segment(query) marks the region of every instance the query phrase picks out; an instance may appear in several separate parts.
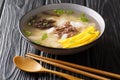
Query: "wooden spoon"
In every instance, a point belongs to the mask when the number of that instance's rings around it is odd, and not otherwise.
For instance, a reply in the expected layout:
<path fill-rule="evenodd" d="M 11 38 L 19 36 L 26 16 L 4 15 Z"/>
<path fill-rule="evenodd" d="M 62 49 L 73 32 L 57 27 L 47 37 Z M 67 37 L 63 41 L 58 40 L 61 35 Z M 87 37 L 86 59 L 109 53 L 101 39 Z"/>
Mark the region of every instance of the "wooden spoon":
<path fill-rule="evenodd" d="M 13 61 L 19 69 L 20 69 L 27 72 L 46 72 L 58 75 L 59 76 L 63 77 L 69 80 L 84 80 L 67 74 L 55 71 L 47 69 L 42 67 L 39 63 L 32 59 L 27 57 L 17 56 L 16 55 L 13 59 Z"/>

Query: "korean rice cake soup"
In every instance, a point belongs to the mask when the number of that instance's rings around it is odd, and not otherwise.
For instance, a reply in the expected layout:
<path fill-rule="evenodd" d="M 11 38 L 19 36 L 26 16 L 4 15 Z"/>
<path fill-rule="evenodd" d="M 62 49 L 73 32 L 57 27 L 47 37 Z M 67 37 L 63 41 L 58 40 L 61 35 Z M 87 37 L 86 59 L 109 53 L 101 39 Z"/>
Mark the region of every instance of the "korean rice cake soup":
<path fill-rule="evenodd" d="M 39 13 L 35 15 L 30 17 L 27 22 L 25 26 L 23 31 L 24 31 L 25 36 L 26 36 L 33 42 L 40 45 L 55 48 L 72 48 L 82 46 L 87 44 L 93 41 L 98 37 L 100 33 L 98 29 L 97 31 L 96 24 L 94 22 L 90 21 L 89 17 L 88 19 L 85 13 L 79 13 L 71 10 L 55 9 L 54 10 L 44 11 Z"/>

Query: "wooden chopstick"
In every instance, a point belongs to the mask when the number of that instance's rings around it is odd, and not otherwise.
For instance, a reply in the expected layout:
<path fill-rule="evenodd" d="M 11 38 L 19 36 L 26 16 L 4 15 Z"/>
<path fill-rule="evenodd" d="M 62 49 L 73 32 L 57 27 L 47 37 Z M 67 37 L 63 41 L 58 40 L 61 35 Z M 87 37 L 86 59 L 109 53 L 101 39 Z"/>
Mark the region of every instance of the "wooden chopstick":
<path fill-rule="evenodd" d="M 120 79 L 120 75 L 118 74 L 113 73 L 105 71 L 92 68 L 88 67 L 75 64 L 63 61 L 59 60 L 57 60 L 53 59 L 40 56 L 33 54 L 29 53 L 26 55 L 29 55 L 37 57 L 41 59 L 49 60 L 50 61 L 59 63 L 65 65 L 75 68 L 87 71 L 92 72 L 98 74 L 107 76 L 112 77 L 118 79 Z"/>
<path fill-rule="evenodd" d="M 110 79 L 96 75 L 97 74 L 94 74 L 80 70 L 67 66 L 64 65 L 59 63 L 59 62 L 58 63 L 54 61 L 56 61 L 56 60 L 53 59 L 47 58 L 33 54 L 29 53 L 25 55 L 28 57 L 30 57 L 34 59 L 42 61 L 55 66 L 58 67 L 59 67 L 66 70 L 80 74 L 93 78 L 100 80 L 110 80 Z M 58 61 L 60 60 L 57 60 Z M 63 62 L 63 61 L 62 60 L 62 62 Z M 74 64 L 73 63 L 73 65 L 74 65 Z"/>

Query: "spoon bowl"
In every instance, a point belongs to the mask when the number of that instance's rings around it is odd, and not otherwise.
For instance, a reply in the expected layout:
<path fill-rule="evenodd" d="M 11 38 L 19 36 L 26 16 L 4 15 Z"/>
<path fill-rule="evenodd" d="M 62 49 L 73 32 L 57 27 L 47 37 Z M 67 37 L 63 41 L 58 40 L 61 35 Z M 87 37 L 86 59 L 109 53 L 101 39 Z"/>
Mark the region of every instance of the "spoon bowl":
<path fill-rule="evenodd" d="M 69 80 L 84 80 L 70 75 L 68 74 L 63 73 L 56 71 L 50 70 L 43 67 L 37 62 L 34 60 L 30 58 L 26 57 L 19 56 L 15 56 L 13 59 L 13 61 L 18 68 L 24 71 L 29 72 L 46 72 L 58 75 L 59 76 L 63 77 Z"/>
<path fill-rule="evenodd" d="M 42 70 L 42 67 L 39 63 L 32 59 L 27 57 L 26 58 L 24 57 L 17 56 L 15 57 L 14 58 L 14 62 L 18 68 L 19 68 L 24 71 L 29 72 L 37 72 Z"/>

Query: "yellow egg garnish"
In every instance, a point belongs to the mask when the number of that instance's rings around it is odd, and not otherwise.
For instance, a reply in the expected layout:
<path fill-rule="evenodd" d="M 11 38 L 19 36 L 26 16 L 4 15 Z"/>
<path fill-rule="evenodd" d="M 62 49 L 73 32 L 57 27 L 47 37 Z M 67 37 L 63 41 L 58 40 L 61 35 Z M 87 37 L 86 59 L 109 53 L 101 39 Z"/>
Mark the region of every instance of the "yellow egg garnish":
<path fill-rule="evenodd" d="M 100 32 L 96 30 L 94 26 L 90 26 L 87 28 L 82 32 L 74 36 L 63 40 L 61 40 L 57 41 L 61 43 L 63 48 L 71 48 L 75 47 L 82 46 L 89 43 L 93 41 L 99 36 Z"/>

